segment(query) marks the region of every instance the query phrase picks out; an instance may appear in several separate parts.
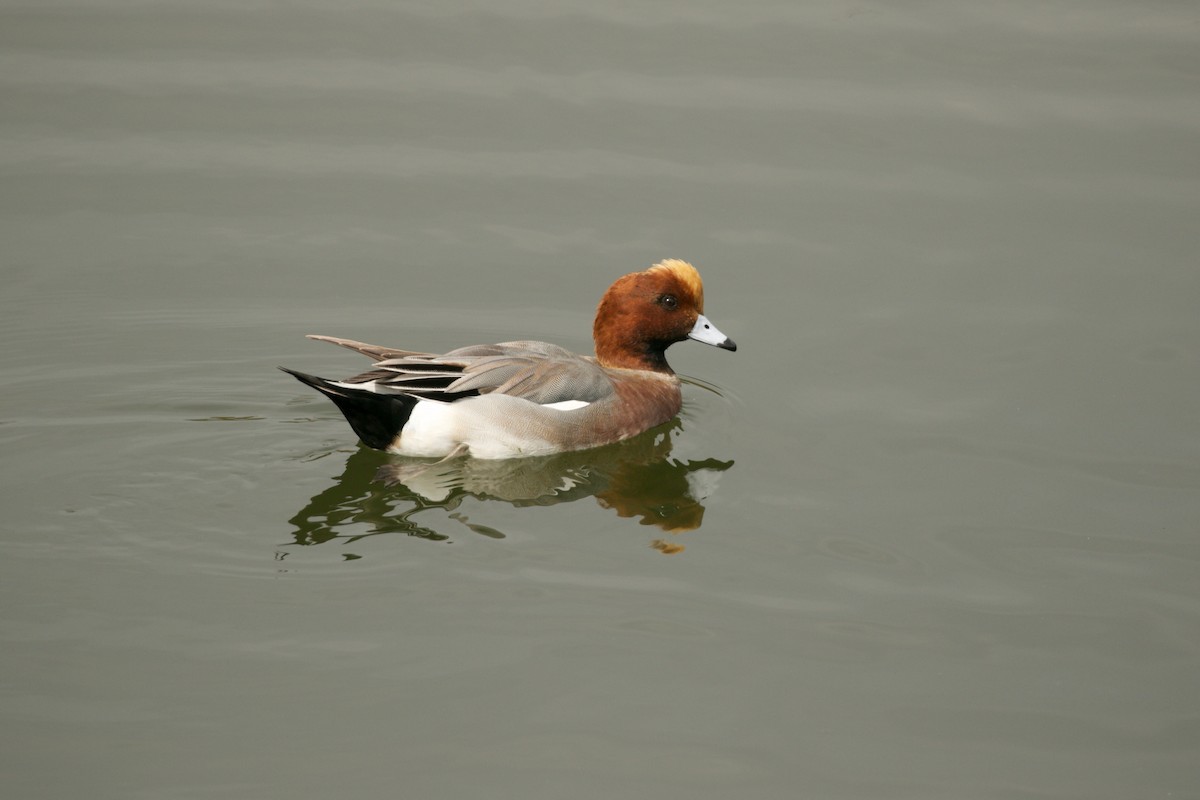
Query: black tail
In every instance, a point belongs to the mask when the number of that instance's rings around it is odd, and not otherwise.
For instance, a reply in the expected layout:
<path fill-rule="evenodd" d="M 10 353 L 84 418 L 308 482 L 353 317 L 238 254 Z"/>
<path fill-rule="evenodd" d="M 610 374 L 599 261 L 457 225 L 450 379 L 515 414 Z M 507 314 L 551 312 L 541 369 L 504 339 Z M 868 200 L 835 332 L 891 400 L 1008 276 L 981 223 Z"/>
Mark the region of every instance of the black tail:
<path fill-rule="evenodd" d="M 319 377 L 280 367 L 303 383 L 323 393 L 334 402 L 363 443 L 374 449 L 385 450 L 393 443 L 408 420 L 417 401 L 415 397 L 399 394 L 383 394 L 341 386 Z"/>

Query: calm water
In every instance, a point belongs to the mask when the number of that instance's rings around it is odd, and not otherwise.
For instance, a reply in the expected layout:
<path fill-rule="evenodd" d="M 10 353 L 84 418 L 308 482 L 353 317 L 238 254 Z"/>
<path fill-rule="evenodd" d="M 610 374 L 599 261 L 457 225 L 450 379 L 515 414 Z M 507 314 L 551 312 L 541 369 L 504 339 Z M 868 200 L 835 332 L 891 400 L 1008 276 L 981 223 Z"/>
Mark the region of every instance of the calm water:
<path fill-rule="evenodd" d="M 1200 13 L 1193 4 L 1157 2 L 869 3 L 281 3 L 44 0 L 0 3 L 0 381 L 0 597 L 0 775 L 13 798 L 1100 798 L 1200 798 Z M 531 336 L 588 351 L 592 308 L 614 277 L 668 256 L 694 260 L 707 280 L 707 315 L 741 346 L 736 355 L 687 343 L 671 350 L 672 365 L 693 378 L 678 425 L 622 447 L 505 471 L 479 466 L 389 488 L 373 479 L 389 458 L 360 448 L 332 405 L 274 369 L 278 363 L 337 377 L 361 368 L 358 356 L 302 338 L 320 332 L 421 350 Z"/>

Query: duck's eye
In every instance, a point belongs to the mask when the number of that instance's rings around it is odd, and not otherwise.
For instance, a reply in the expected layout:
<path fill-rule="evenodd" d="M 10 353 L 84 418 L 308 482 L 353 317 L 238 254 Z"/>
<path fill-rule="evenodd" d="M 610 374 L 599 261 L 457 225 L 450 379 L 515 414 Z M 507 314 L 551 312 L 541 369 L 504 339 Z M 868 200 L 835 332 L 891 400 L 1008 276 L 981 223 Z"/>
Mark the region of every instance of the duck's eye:
<path fill-rule="evenodd" d="M 669 294 L 665 294 L 659 298 L 659 304 L 668 310 L 675 310 L 678 306 L 678 301 L 676 296 Z"/>

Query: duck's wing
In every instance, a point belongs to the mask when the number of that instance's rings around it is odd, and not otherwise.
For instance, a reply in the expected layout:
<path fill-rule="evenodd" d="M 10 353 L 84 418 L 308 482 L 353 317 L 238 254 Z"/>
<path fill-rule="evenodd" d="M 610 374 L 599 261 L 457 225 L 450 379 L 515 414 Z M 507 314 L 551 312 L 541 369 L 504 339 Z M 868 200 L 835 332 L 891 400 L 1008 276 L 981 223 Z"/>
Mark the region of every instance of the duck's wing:
<path fill-rule="evenodd" d="M 442 355 L 435 355 L 397 351 L 405 355 L 378 360 L 372 371 L 348 380 L 353 383 L 373 382 L 376 391 L 405 393 L 426 399 L 450 402 L 465 397 L 496 393 L 517 397 L 542 405 L 570 402 L 588 404 L 610 397 L 615 391 L 612 379 L 593 359 L 580 356 L 555 345 L 533 340 L 465 347 Z"/>

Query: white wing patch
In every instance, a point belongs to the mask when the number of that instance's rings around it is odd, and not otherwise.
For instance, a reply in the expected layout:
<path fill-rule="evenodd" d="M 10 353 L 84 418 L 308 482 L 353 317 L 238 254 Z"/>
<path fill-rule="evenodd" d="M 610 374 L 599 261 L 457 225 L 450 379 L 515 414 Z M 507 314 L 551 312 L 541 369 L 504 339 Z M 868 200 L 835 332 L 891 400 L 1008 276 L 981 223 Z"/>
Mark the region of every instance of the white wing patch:
<path fill-rule="evenodd" d="M 579 400 L 568 400 L 545 404 L 541 407 L 559 410 L 574 410 L 586 407 L 591 403 Z"/>
<path fill-rule="evenodd" d="M 333 385 L 348 389 L 365 391 L 377 394 L 388 395 L 394 395 L 405 394 L 399 388 L 390 386 L 386 384 L 381 385 L 375 380 L 358 383 L 347 381 L 334 381 L 332 380 L 328 382 Z M 438 399 L 436 402 L 445 402 Z"/>
<path fill-rule="evenodd" d="M 333 385 L 348 389 L 352 389 L 366 391 L 379 394 L 379 390 L 376 381 L 372 380 L 367 382 L 359 383 L 353 383 L 345 381 L 338 381 L 332 380 L 328 382 Z"/>

